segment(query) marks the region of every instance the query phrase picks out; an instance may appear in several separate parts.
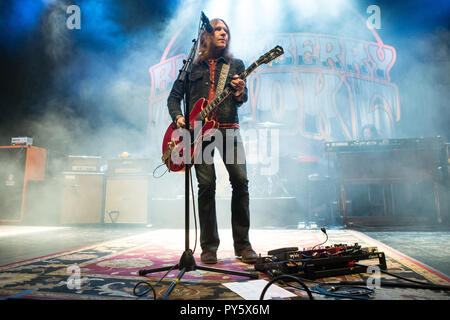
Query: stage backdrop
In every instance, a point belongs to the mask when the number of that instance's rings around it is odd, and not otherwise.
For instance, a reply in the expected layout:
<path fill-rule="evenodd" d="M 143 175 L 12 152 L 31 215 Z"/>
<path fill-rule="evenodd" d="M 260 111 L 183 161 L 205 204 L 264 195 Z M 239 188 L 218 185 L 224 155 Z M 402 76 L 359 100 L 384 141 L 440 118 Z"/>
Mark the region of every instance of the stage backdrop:
<path fill-rule="evenodd" d="M 244 135 L 249 123 L 254 124 L 270 122 L 279 130 L 279 151 L 281 156 L 321 156 L 323 152 L 323 142 L 333 140 L 359 140 L 362 127 L 366 125 L 374 125 L 385 139 L 395 137 L 396 124 L 402 119 L 398 88 L 389 75 L 396 62 L 396 51 L 394 47 L 384 43 L 374 28 L 368 28 L 367 18 L 349 6 L 343 6 L 336 17 L 321 10 L 307 15 L 298 11 L 297 21 L 290 21 L 261 33 L 250 31 L 243 34 L 234 31 L 239 24 L 231 14 L 228 22 L 230 29 L 233 52 L 237 58 L 243 58 L 246 67 L 276 45 L 281 45 L 285 52 L 281 59 L 269 65 L 264 65 L 255 70 L 246 80 L 250 99 L 239 109 L 241 125 Z M 167 109 L 167 96 L 192 45 L 191 41 L 196 33 L 192 28 L 180 26 L 169 42 L 158 63 L 149 67 L 151 82 L 149 105 L 149 133 L 150 137 L 160 136 L 160 142 L 170 119 Z M 191 20 L 196 22 L 196 15 Z"/>

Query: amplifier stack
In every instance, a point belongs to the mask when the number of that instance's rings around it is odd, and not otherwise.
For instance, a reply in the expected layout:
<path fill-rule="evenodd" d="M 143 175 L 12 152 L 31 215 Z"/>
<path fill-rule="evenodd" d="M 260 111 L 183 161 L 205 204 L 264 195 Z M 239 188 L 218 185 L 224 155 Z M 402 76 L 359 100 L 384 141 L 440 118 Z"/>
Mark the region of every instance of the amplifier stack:
<path fill-rule="evenodd" d="M 41 181 L 45 179 L 46 171 L 47 152 L 46 149 L 32 146 L 28 138 L 24 139 L 20 138 L 14 139 L 14 145 L 10 146 L 0 146 L 0 222 L 9 223 L 23 223 L 25 216 L 25 206 L 29 184 L 32 181 Z"/>
<path fill-rule="evenodd" d="M 63 188 L 62 199 L 61 224 L 97 224 L 102 222 L 104 177 L 104 173 L 101 170 L 101 157 L 93 156 L 78 156 L 70 155 L 67 159 L 66 169 L 63 173 Z"/>
<path fill-rule="evenodd" d="M 107 160 L 107 164 L 103 166 L 101 157 L 83 156 L 69 156 L 67 160 L 67 169 L 63 174 L 64 179 L 63 206 L 61 217 L 61 224 L 148 224 L 149 177 L 149 161 L 145 159 L 120 158 Z"/>

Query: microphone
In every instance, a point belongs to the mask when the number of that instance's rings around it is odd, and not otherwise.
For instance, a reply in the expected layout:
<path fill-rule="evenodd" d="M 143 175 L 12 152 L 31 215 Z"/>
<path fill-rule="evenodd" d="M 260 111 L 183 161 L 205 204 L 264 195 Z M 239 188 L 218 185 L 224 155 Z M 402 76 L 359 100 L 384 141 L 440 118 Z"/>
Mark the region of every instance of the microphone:
<path fill-rule="evenodd" d="M 206 31 L 209 33 L 213 33 L 213 29 L 212 25 L 211 25 L 209 20 L 206 15 L 205 15 L 203 11 L 201 13 L 201 20 L 204 26 Z"/>

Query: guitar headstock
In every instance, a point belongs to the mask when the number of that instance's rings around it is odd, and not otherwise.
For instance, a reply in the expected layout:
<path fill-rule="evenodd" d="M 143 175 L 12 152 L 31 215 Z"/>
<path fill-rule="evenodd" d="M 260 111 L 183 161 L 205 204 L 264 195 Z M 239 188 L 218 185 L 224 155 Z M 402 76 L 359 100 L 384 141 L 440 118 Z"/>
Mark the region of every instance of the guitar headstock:
<path fill-rule="evenodd" d="M 256 62 L 257 65 L 263 64 L 267 64 L 283 54 L 284 52 L 283 48 L 281 46 L 277 46 L 275 47 L 260 57 Z"/>

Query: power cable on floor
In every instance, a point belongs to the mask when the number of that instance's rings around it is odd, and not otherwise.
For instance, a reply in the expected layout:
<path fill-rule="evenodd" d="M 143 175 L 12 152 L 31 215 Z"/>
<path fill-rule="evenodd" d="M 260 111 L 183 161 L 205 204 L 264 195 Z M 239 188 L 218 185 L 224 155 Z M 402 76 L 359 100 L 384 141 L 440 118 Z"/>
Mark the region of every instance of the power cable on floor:
<path fill-rule="evenodd" d="M 153 295 L 153 299 L 156 300 L 156 292 L 154 288 L 156 286 L 175 268 L 175 265 L 174 265 L 153 285 L 149 284 L 151 283 L 147 281 L 141 281 L 136 284 L 133 290 L 134 295 L 141 297 L 145 295 L 149 292 L 152 291 Z M 143 286 L 147 286 L 148 288 L 143 290 L 142 292 L 137 292 L 138 287 L 142 287 Z"/>

